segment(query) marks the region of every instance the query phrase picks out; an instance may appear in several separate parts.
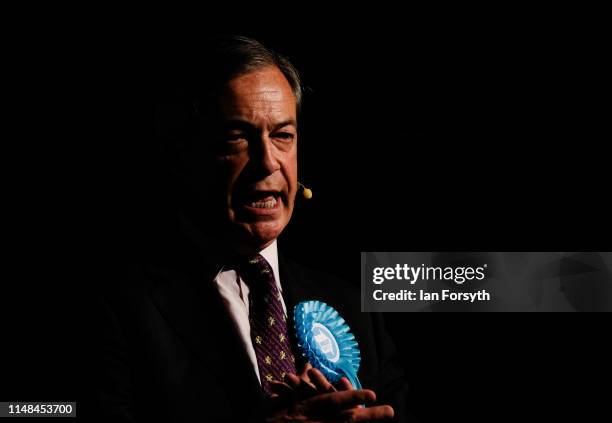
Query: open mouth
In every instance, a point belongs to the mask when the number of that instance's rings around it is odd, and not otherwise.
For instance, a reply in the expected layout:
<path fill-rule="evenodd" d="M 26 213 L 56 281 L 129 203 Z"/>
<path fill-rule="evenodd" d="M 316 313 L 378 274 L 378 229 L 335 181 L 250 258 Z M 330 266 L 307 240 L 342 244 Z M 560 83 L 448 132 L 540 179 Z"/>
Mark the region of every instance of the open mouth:
<path fill-rule="evenodd" d="M 245 194 L 240 203 L 245 208 L 261 212 L 272 211 L 276 209 L 280 206 L 282 199 L 282 195 L 280 191 L 252 191 Z"/>
<path fill-rule="evenodd" d="M 280 200 L 278 194 L 268 194 L 258 199 L 247 202 L 247 205 L 254 208 L 265 208 L 270 209 L 275 207 Z"/>

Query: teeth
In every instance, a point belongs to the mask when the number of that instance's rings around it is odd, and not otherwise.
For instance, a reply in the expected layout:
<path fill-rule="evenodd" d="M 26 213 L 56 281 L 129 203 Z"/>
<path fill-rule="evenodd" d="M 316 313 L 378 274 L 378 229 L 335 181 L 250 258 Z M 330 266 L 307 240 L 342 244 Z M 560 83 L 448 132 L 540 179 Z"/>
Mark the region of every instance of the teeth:
<path fill-rule="evenodd" d="M 270 200 L 253 202 L 250 203 L 250 206 L 256 208 L 274 208 L 276 205 L 277 201 L 275 197 L 272 197 Z"/>

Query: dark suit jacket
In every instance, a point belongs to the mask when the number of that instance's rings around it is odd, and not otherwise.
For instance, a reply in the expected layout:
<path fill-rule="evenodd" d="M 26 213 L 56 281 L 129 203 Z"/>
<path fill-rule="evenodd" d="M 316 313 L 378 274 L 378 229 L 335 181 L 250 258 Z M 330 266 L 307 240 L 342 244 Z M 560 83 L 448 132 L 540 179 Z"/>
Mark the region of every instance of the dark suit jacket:
<path fill-rule="evenodd" d="M 171 253 L 137 269 L 125 280 L 106 286 L 102 293 L 94 355 L 92 366 L 98 370 L 93 379 L 92 405 L 87 412 L 101 421 L 234 422 L 257 422 L 265 406 L 264 396 L 253 368 L 233 324 L 212 282 L 218 269 L 210 255 L 189 242 L 181 241 Z M 392 404 L 403 422 L 406 393 L 403 375 L 394 358 L 394 348 L 384 328 L 381 316 L 369 313 L 360 313 L 360 294 L 351 286 L 330 276 L 315 272 L 279 256 L 279 266 L 284 299 L 290 312 L 299 301 L 315 299 L 323 301 L 337 309 L 350 326 L 359 344 L 362 360 L 358 376 L 363 386 L 376 391 L 380 403 Z"/>

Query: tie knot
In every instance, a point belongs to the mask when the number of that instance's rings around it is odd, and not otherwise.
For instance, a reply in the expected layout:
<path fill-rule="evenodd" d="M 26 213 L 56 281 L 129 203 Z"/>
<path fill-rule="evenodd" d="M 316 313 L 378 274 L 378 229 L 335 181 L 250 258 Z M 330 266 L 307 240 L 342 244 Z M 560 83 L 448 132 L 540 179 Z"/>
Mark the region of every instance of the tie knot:
<path fill-rule="evenodd" d="M 239 271 L 244 280 L 253 287 L 260 286 L 275 285 L 275 277 L 272 268 L 265 258 L 260 254 L 258 254 L 249 258 L 240 264 Z"/>
<path fill-rule="evenodd" d="M 247 260 L 247 264 L 250 266 L 259 267 L 265 266 L 268 264 L 266 260 L 261 254 L 257 254 Z"/>
<path fill-rule="evenodd" d="M 268 270 L 271 270 L 271 266 L 267 261 L 260 253 L 254 256 L 247 259 L 245 263 L 243 263 L 243 267 L 249 271 L 254 271 L 260 273 L 267 273 Z"/>

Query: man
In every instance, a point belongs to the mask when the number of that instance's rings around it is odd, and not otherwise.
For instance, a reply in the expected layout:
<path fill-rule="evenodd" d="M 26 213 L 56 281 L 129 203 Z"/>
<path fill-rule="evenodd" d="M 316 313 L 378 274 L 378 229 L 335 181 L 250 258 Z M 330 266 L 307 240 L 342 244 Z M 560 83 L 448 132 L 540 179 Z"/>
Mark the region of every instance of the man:
<path fill-rule="evenodd" d="M 192 112 L 189 134 L 179 144 L 183 200 L 180 221 L 176 234 L 165 240 L 165 248 L 118 285 L 107 287 L 102 304 L 104 312 L 99 333 L 100 375 L 96 377 L 94 413 L 104 421 L 125 421 L 284 422 L 383 421 L 394 417 L 404 422 L 405 386 L 402 373 L 395 365 L 393 348 L 379 316 L 359 313 L 359 296 L 350 285 L 310 270 L 285 259 L 278 253 L 276 241 L 291 219 L 299 187 L 297 176 L 298 120 L 301 92 L 299 77 L 290 62 L 250 38 L 226 36 L 206 49 L 207 66 L 194 73 L 198 84 L 191 89 L 197 94 L 189 103 Z M 320 300 L 337 309 L 350 325 L 361 350 L 360 380 L 366 389 L 354 389 L 345 377 L 334 386 L 302 357 L 297 345 L 293 328 L 293 307 L 303 300 Z"/>

